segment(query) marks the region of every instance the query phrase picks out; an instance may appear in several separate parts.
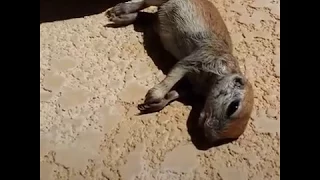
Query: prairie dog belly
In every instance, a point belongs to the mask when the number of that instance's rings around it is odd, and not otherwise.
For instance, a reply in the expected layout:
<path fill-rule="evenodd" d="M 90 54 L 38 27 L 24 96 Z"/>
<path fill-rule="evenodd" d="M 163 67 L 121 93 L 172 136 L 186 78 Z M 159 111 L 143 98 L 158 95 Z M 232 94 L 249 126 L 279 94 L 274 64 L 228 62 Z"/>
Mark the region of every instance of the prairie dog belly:
<path fill-rule="evenodd" d="M 169 0 L 160 7 L 158 12 L 159 24 L 158 28 L 160 38 L 165 49 L 173 55 L 179 60 L 190 54 L 196 48 L 198 43 L 197 41 L 202 39 L 201 35 L 206 32 L 205 24 L 199 15 L 198 16 L 197 10 L 191 0 Z"/>
<path fill-rule="evenodd" d="M 173 55 L 178 61 L 192 53 L 199 45 L 208 39 L 208 34 L 210 37 L 210 29 L 209 32 L 204 20 L 198 12 L 199 11 L 192 0 L 169 0 L 160 7 L 158 13 L 159 23 L 158 30 L 160 38 L 165 49 Z M 188 73 L 187 77 L 193 87 L 193 91 L 198 94 L 205 94 L 208 88 L 207 85 L 208 74 L 204 73 Z"/>

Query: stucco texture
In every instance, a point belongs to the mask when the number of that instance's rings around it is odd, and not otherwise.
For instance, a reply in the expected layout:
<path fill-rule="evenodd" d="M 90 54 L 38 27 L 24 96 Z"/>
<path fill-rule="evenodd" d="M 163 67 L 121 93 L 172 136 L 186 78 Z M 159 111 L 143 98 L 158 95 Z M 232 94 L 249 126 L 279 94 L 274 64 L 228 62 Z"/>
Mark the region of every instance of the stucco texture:
<path fill-rule="evenodd" d="M 133 25 L 122 28 L 109 28 L 104 26 L 109 23 L 104 14 L 108 7 L 119 2 L 87 1 L 49 1 L 43 0 L 40 4 L 40 167 L 42 180 L 68 179 L 73 180 L 131 180 L 135 179 L 152 180 L 210 180 L 214 179 L 233 180 L 280 180 L 280 34 L 280 0 L 213 0 L 227 24 L 233 40 L 235 56 L 239 58 L 241 68 L 254 86 L 255 96 L 255 104 L 253 113 L 246 131 L 237 141 L 205 150 L 197 149 L 188 133 L 187 122 L 191 107 L 175 101 L 160 112 L 138 116 L 137 104 L 142 103 L 147 90 L 164 78 L 164 72 L 153 60 L 158 57 L 163 57 L 163 52 L 154 48 L 152 53 L 148 52 L 142 32 L 136 31 Z"/>

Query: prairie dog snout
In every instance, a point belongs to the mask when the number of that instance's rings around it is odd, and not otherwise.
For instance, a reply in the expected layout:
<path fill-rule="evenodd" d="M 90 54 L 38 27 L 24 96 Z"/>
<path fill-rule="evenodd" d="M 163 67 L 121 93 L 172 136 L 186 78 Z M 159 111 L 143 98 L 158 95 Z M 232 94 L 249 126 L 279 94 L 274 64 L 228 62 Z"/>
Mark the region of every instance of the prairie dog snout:
<path fill-rule="evenodd" d="M 137 107 L 142 111 L 157 111 L 162 109 L 170 102 L 175 100 L 184 94 L 172 89 L 177 82 L 184 77 L 187 77 L 193 87 L 194 92 L 206 97 L 206 101 L 199 120 L 199 124 L 204 130 L 207 139 L 213 142 L 225 139 L 236 139 L 245 131 L 253 106 L 253 91 L 252 86 L 240 70 L 237 59 L 232 54 L 232 44 L 230 36 L 226 26 L 220 14 L 214 5 L 207 0 L 142 0 L 134 2 L 120 3 L 107 12 L 110 21 L 118 25 L 127 25 L 133 23 L 136 19 L 139 11 L 150 6 L 158 6 L 157 19 L 153 24 L 155 32 L 159 34 L 162 43 L 165 49 L 175 57 L 177 61 L 164 79 L 147 92 L 144 103 Z"/>

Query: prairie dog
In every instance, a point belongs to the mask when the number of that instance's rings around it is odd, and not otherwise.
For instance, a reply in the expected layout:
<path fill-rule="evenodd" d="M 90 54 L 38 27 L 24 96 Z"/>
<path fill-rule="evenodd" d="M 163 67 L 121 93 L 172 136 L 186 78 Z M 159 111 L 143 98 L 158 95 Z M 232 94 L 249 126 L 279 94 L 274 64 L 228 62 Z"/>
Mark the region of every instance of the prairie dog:
<path fill-rule="evenodd" d="M 220 141 L 226 139 L 237 139 L 245 130 L 252 111 L 254 101 L 253 90 L 252 86 L 240 70 L 237 59 L 232 54 L 232 42 L 226 26 L 220 14 L 214 5 L 210 2 L 206 0 L 139 0 L 141 1 L 121 3 L 110 9 L 107 13 L 109 20 L 118 25 L 127 25 L 135 21 L 140 10 L 150 6 L 158 6 L 157 19 L 154 23 L 154 29 L 158 34 L 165 49 L 169 52 L 177 59 L 176 63 L 163 80 L 148 91 L 144 103 L 138 106 L 140 111 L 158 111 L 165 107 L 169 102 L 173 101 L 182 96 L 182 93 L 171 89 L 182 77 L 187 77 L 193 87 L 193 91 L 205 97 L 205 104 L 199 119 L 199 126 L 203 128 L 206 138 L 212 142 Z"/>

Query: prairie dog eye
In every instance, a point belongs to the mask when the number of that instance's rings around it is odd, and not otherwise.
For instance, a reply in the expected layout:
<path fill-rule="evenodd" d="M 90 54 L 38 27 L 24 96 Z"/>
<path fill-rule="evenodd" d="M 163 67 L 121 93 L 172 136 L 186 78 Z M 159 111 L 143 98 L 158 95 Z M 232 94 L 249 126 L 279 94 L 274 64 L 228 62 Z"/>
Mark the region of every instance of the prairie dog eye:
<path fill-rule="evenodd" d="M 226 114 L 228 118 L 229 117 L 232 116 L 238 109 L 240 105 L 240 100 L 236 100 L 232 102 L 231 102 L 228 107 L 227 110 Z"/>

